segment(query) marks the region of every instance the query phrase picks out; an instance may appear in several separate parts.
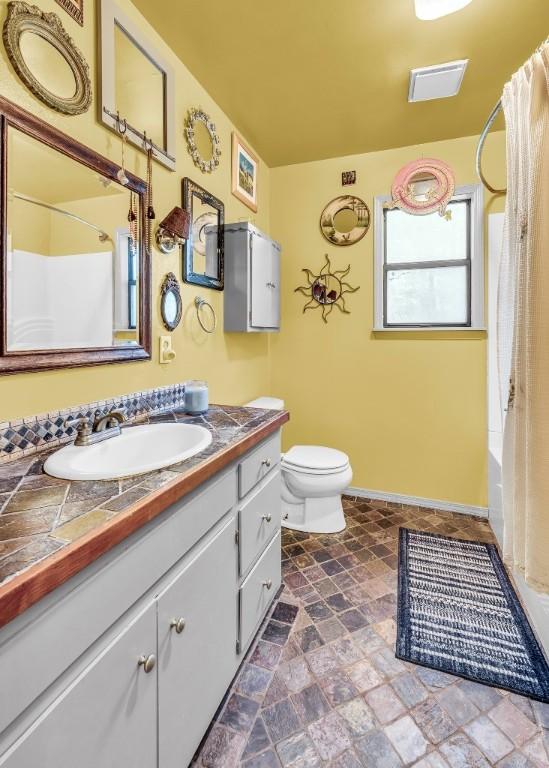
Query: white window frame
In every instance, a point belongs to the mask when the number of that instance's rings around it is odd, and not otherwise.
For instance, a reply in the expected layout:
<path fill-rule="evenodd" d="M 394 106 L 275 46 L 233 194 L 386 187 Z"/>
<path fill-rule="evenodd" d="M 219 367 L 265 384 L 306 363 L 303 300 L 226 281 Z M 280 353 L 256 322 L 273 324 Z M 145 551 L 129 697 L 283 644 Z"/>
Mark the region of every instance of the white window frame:
<path fill-rule="evenodd" d="M 484 272 L 484 196 L 482 184 L 466 185 L 456 187 L 452 201 L 470 200 L 470 238 L 471 272 L 470 300 L 471 304 L 471 325 L 448 326 L 421 324 L 412 326 L 384 326 L 384 270 L 385 248 L 385 225 L 384 206 L 392 200 L 390 195 L 376 196 L 374 206 L 374 332 L 432 331 L 486 331 L 484 318 L 485 306 Z"/>

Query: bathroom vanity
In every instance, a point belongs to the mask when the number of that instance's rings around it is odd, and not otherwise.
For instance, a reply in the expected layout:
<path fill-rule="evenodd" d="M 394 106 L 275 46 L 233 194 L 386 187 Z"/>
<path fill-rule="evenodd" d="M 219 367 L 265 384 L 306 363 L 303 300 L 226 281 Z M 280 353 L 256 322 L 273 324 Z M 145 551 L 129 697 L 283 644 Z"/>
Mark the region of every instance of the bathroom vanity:
<path fill-rule="evenodd" d="M 188 765 L 280 586 L 280 428 L 289 416 L 281 412 L 214 408 L 203 420 L 214 436 L 208 450 L 177 466 L 118 482 L 111 500 L 103 498 L 110 483 L 55 480 L 43 475 L 40 456 L 0 466 L 0 478 L 20 478 L 1 517 L 15 525 L 18 513 L 30 526 L 31 514 L 22 510 L 31 492 L 58 494 L 58 523 L 46 537 L 56 543 L 53 553 L 35 563 L 27 545 L 22 570 L 0 583 L 0 766 L 11 768 L 181 768 Z M 166 420 L 185 420 L 183 413 L 166 414 Z M 33 511 L 34 518 L 44 513 L 44 507 Z"/>

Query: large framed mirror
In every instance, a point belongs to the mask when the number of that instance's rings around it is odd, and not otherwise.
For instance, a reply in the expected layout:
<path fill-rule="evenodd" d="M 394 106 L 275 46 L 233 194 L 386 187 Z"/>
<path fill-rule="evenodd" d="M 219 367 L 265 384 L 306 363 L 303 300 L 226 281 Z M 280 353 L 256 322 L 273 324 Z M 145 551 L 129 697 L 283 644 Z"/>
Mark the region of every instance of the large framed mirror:
<path fill-rule="evenodd" d="M 0 326 L 0 374 L 149 359 L 151 343 L 150 295 L 150 260 L 145 248 L 144 217 L 145 182 L 127 172 L 128 182 L 124 187 L 117 180 L 118 166 L 7 100 L 0 98 L 1 176 Z"/>
<path fill-rule="evenodd" d="M 100 120 L 115 131 L 123 124 L 127 140 L 146 152 L 151 147 L 153 157 L 171 170 L 175 170 L 175 80 L 173 70 L 167 60 L 150 42 L 142 31 L 113 0 L 103 0 L 97 5 L 100 10 L 101 52 L 101 79 Z"/>
<path fill-rule="evenodd" d="M 183 207 L 190 214 L 191 230 L 183 249 L 183 277 L 185 282 L 223 291 L 224 285 L 224 203 L 187 177 L 183 181 Z"/>

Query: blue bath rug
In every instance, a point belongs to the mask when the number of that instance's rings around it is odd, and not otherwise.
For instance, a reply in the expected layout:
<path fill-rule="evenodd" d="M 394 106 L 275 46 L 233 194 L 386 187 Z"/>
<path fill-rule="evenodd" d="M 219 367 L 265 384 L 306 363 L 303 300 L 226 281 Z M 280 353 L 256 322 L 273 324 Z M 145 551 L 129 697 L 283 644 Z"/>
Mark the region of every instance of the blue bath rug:
<path fill-rule="evenodd" d="M 549 703 L 549 667 L 505 570 L 495 545 L 463 540 L 401 528 L 399 534 L 399 571 L 396 656 L 401 659 Z"/>

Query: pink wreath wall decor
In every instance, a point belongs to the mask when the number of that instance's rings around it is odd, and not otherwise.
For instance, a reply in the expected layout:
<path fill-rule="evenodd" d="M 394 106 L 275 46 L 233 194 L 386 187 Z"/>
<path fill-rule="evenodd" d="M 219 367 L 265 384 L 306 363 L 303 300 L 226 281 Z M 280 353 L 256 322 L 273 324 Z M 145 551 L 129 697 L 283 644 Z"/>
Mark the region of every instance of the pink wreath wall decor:
<path fill-rule="evenodd" d="M 397 207 L 408 213 L 416 215 L 425 215 L 437 211 L 442 216 L 450 217 L 450 213 L 446 211 L 447 205 L 454 194 L 455 188 L 455 178 L 452 169 L 446 164 L 440 160 L 432 158 L 423 158 L 411 162 L 400 169 L 393 182 L 391 191 L 393 200 L 385 206 L 389 208 Z M 417 183 L 428 184 L 427 189 L 418 196 L 415 189 Z"/>

